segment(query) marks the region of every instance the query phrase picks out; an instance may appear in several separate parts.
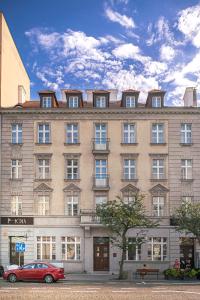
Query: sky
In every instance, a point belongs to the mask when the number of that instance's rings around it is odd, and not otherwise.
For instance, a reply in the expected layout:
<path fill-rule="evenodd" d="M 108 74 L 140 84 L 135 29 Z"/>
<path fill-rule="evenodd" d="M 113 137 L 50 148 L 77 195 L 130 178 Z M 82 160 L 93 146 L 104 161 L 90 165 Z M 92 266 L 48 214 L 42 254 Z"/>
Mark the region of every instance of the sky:
<path fill-rule="evenodd" d="M 120 91 L 131 88 L 139 90 L 140 94 L 139 101 L 144 102 L 150 89 L 158 88 L 166 91 L 165 101 L 166 105 L 182 105 L 182 99 L 186 87 L 196 87 L 198 92 L 198 100 L 200 97 L 200 1 L 191 0 L 62 0 L 0 0 L 0 8 L 3 12 L 11 32 L 31 81 L 31 99 L 38 98 L 37 91 L 43 89 L 50 89 L 56 91 L 58 98 L 60 97 L 60 89 L 66 88 L 83 90 L 90 89 L 116 89 Z"/>

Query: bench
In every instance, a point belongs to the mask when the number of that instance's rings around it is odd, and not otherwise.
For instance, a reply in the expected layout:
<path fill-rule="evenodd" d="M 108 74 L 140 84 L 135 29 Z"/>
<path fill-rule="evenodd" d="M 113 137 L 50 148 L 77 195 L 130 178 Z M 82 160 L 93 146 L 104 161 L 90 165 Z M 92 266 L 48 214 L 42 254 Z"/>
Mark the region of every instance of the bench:
<path fill-rule="evenodd" d="M 148 275 L 146 274 L 152 275 L 156 275 L 158 280 L 159 270 L 159 269 L 143 268 L 139 269 L 137 269 L 135 275 L 135 280 L 139 274 L 140 276 L 140 278 L 144 278 L 144 276 Z"/>

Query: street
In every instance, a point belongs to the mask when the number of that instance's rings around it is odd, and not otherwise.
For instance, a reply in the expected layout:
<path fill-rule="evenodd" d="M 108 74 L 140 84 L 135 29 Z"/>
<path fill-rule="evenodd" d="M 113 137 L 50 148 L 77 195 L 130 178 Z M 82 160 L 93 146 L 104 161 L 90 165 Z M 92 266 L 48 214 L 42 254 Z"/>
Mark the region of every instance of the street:
<path fill-rule="evenodd" d="M 109 299 L 114 300 L 121 299 L 130 300 L 128 299 L 155 300 L 193 300 L 200 299 L 200 286 L 199 282 L 186 283 L 182 282 L 173 283 L 167 282 L 147 282 L 145 283 L 137 282 L 132 283 L 128 282 L 107 281 L 109 282 L 76 282 L 64 281 L 55 283 L 50 285 L 43 283 L 33 282 L 35 283 L 25 282 L 19 282 L 12 284 L 2 280 L 0 280 L 0 300 L 6 300 L 17 299 L 21 300 L 46 299 L 52 299 L 56 300 L 65 299 L 76 300 L 105 299 L 105 300 Z"/>

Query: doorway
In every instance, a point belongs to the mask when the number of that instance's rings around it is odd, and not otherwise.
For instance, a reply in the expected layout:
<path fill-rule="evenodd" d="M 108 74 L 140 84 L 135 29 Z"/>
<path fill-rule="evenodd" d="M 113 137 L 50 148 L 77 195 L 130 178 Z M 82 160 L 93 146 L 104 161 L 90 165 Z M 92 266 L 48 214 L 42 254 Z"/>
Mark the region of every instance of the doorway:
<path fill-rule="evenodd" d="M 9 237 L 10 243 L 10 264 L 23 265 L 24 265 L 24 252 L 16 252 L 16 243 L 19 242 L 23 241 L 24 240 L 20 237 L 15 236 L 11 236 Z"/>
<path fill-rule="evenodd" d="M 192 238 L 180 238 L 180 258 L 181 268 L 185 268 L 188 267 L 193 268 L 194 266 L 194 239 Z"/>
<path fill-rule="evenodd" d="M 94 249 L 94 271 L 109 271 L 109 238 L 107 237 L 94 237 L 93 241 Z"/>

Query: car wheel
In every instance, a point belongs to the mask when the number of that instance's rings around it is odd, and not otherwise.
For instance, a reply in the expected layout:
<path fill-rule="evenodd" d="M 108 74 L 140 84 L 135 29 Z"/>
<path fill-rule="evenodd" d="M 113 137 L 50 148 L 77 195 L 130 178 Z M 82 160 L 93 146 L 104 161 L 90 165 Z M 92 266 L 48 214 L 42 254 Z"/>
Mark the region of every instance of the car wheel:
<path fill-rule="evenodd" d="M 15 283 L 17 280 L 17 278 L 15 274 L 10 274 L 8 278 L 8 281 L 12 283 Z"/>
<path fill-rule="evenodd" d="M 50 275 L 46 275 L 44 278 L 45 283 L 53 283 L 54 280 L 52 276 Z"/>

